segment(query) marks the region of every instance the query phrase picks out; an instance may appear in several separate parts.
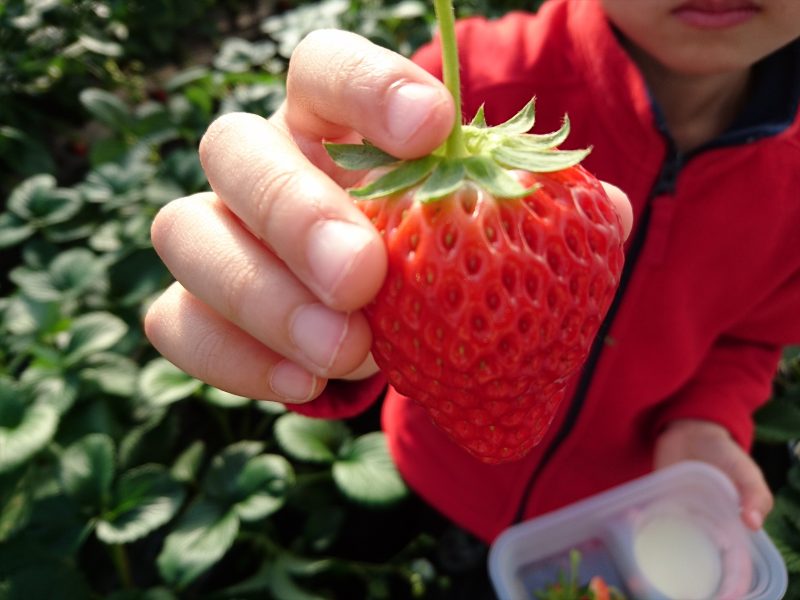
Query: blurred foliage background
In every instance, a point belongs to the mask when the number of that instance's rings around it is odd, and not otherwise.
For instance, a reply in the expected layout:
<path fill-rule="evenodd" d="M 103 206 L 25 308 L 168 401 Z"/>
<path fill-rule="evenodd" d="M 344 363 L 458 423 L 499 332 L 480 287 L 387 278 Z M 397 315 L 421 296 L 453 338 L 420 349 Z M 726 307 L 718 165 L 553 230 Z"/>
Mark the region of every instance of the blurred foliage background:
<path fill-rule="evenodd" d="M 0 599 L 106 598 L 116 600 L 192 598 L 264 598 L 308 600 L 331 598 L 474 598 L 487 585 L 482 555 L 409 494 L 390 461 L 375 410 L 350 422 L 321 422 L 286 413 L 279 405 L 233 396 L 186 376 L 157 355 L 142 334 L 141 319 L 146 306 L 171 280 L 149 243 L 150 219 L 168 200 L 207 189 L 195 150 L 201 134 L 216 116 L 235 109 L 270 115 L 283 99 L 285 72 L 292 49 L 307 32 L 320 27 L 344 27 L 407 55 L 430 38 L 434 20 L 431 5 L 415 0 L 0 0 L 0 375 Z M 794 576 L 800 572 L 800 472 L 793 454 L 800 427 L 800 357 L 790 347 L 775 380 L 775 395 L 759 414 L 757 455 L 778 498 L 767 526 Z M 468 0 L 458 4 L 457 13 L 496 16 L 513 9 L 534 9 L 537 2 Z"/>

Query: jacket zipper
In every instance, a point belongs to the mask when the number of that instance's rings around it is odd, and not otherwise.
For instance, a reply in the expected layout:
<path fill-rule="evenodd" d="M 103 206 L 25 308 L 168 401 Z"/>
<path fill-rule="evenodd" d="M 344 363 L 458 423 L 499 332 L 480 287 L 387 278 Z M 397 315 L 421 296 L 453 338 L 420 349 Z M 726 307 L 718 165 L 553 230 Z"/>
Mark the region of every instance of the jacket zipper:
<path fill-rule="evenodd" d="M 669 194 L 674 191 L 678 176 L 686 158 L 670 144 L 668 152 L 646 202 L 626 255 L 626 259 L 614 299 L 593 343 L 568 408 L 568 411 L 559 429 L 543 453 L 541 459 L 531 474 L 525 487 L 514 518 L 513 523 L 518 523 L 522 521 L 535 484 L 544 469 L 574 428 L 584 403 L 611 326 L 623 298 L 646 238 L 650 220 L 652 199 L 660 195 Z"/>

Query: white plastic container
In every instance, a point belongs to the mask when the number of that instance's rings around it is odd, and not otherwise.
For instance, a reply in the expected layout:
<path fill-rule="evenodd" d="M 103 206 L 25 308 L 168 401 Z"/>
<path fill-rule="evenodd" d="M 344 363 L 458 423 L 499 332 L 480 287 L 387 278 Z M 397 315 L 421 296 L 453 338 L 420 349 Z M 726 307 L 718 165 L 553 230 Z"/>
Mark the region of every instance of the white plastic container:
<path fill-rule="evenodd" d="M 553 512 L 509 528 L 494 541 L 489 556 L 489 571 L 499 600 L 532 600 L 534 593 L 557 581 L 560 572 L 568 573 L 570 551 L 574 549 L 581 553 L 579 581 L 583 583 L 598 574 L 632 600 L 781 600 L 787 588 L 787 571 L 781 556 L 765 532 L 748 530 L 740 518 L 737 492 L 731 481 L 719 470 L 705 463 L 684 462 L 648 475 Z"/>

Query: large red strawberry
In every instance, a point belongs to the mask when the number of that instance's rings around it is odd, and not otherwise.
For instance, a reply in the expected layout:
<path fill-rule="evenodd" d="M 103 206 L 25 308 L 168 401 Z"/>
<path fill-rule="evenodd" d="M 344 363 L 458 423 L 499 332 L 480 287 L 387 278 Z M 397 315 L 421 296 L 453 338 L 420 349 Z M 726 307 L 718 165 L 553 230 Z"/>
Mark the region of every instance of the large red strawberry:
<path fill-rule="evenodd" d="M 568 119 L 559 131 L 545 135 L 530 135 L 535 115 L 532 101 L 513 118 L 500 126 L 487 127 L 481 110 L 469 126 L 462 126 L 460 114 L 446 145 L 430 156 L 402 162 L 369 145 L 327 145 L 331 156 L 343 167 L 370 170 L 361 186 L 351 191 L 361 208 L 384 237 L 389 256 L 388 273 L 382 288 L 365 310 L 374 334 L 373 355 L 395 389 L 424 405 L 434 422 L 470 453 L 489 464 L 519 459 L 542 439 L 562 399 L 567 380 L 582 364 L 612 299 L 623 263 L 621 224 L 601 184 L 578 164 L 589 150 L 565 151 L 556 150 L 569 133 Z M 457 72 L 445 47 L 445 81 L 459 106 Z M 443 47 L 455 44 L 444 32 L 450 24 L 442 23 Z"/>

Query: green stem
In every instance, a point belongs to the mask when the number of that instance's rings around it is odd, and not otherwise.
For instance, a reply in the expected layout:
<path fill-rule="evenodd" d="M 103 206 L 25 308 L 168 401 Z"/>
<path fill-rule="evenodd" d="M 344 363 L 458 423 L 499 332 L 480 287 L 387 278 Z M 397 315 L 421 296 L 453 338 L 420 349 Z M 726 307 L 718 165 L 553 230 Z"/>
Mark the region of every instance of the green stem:
<path fill-rule="evenodd" d="M 464 141 L 461 127 L 462 121 L 459 64 L 458 51 L 455 30 L 455 18 L 452 0 L 434 0 L 434 8 L 439 26 L 442 48 L 443 70 L 443 77 L 445 85 L 453 97 L 455 106 L 455 117 L 453 127 L 445 145 L 445 155 L 449 158 L 461 158 L 468 155 Z"/>
<path fill-rule="evenodd" d="M 133 589 L 133 584 L 129 562 L 124 546 L 120 544 L 111 544 L 109 547 L 116 570 L 124 589 Z"/>

